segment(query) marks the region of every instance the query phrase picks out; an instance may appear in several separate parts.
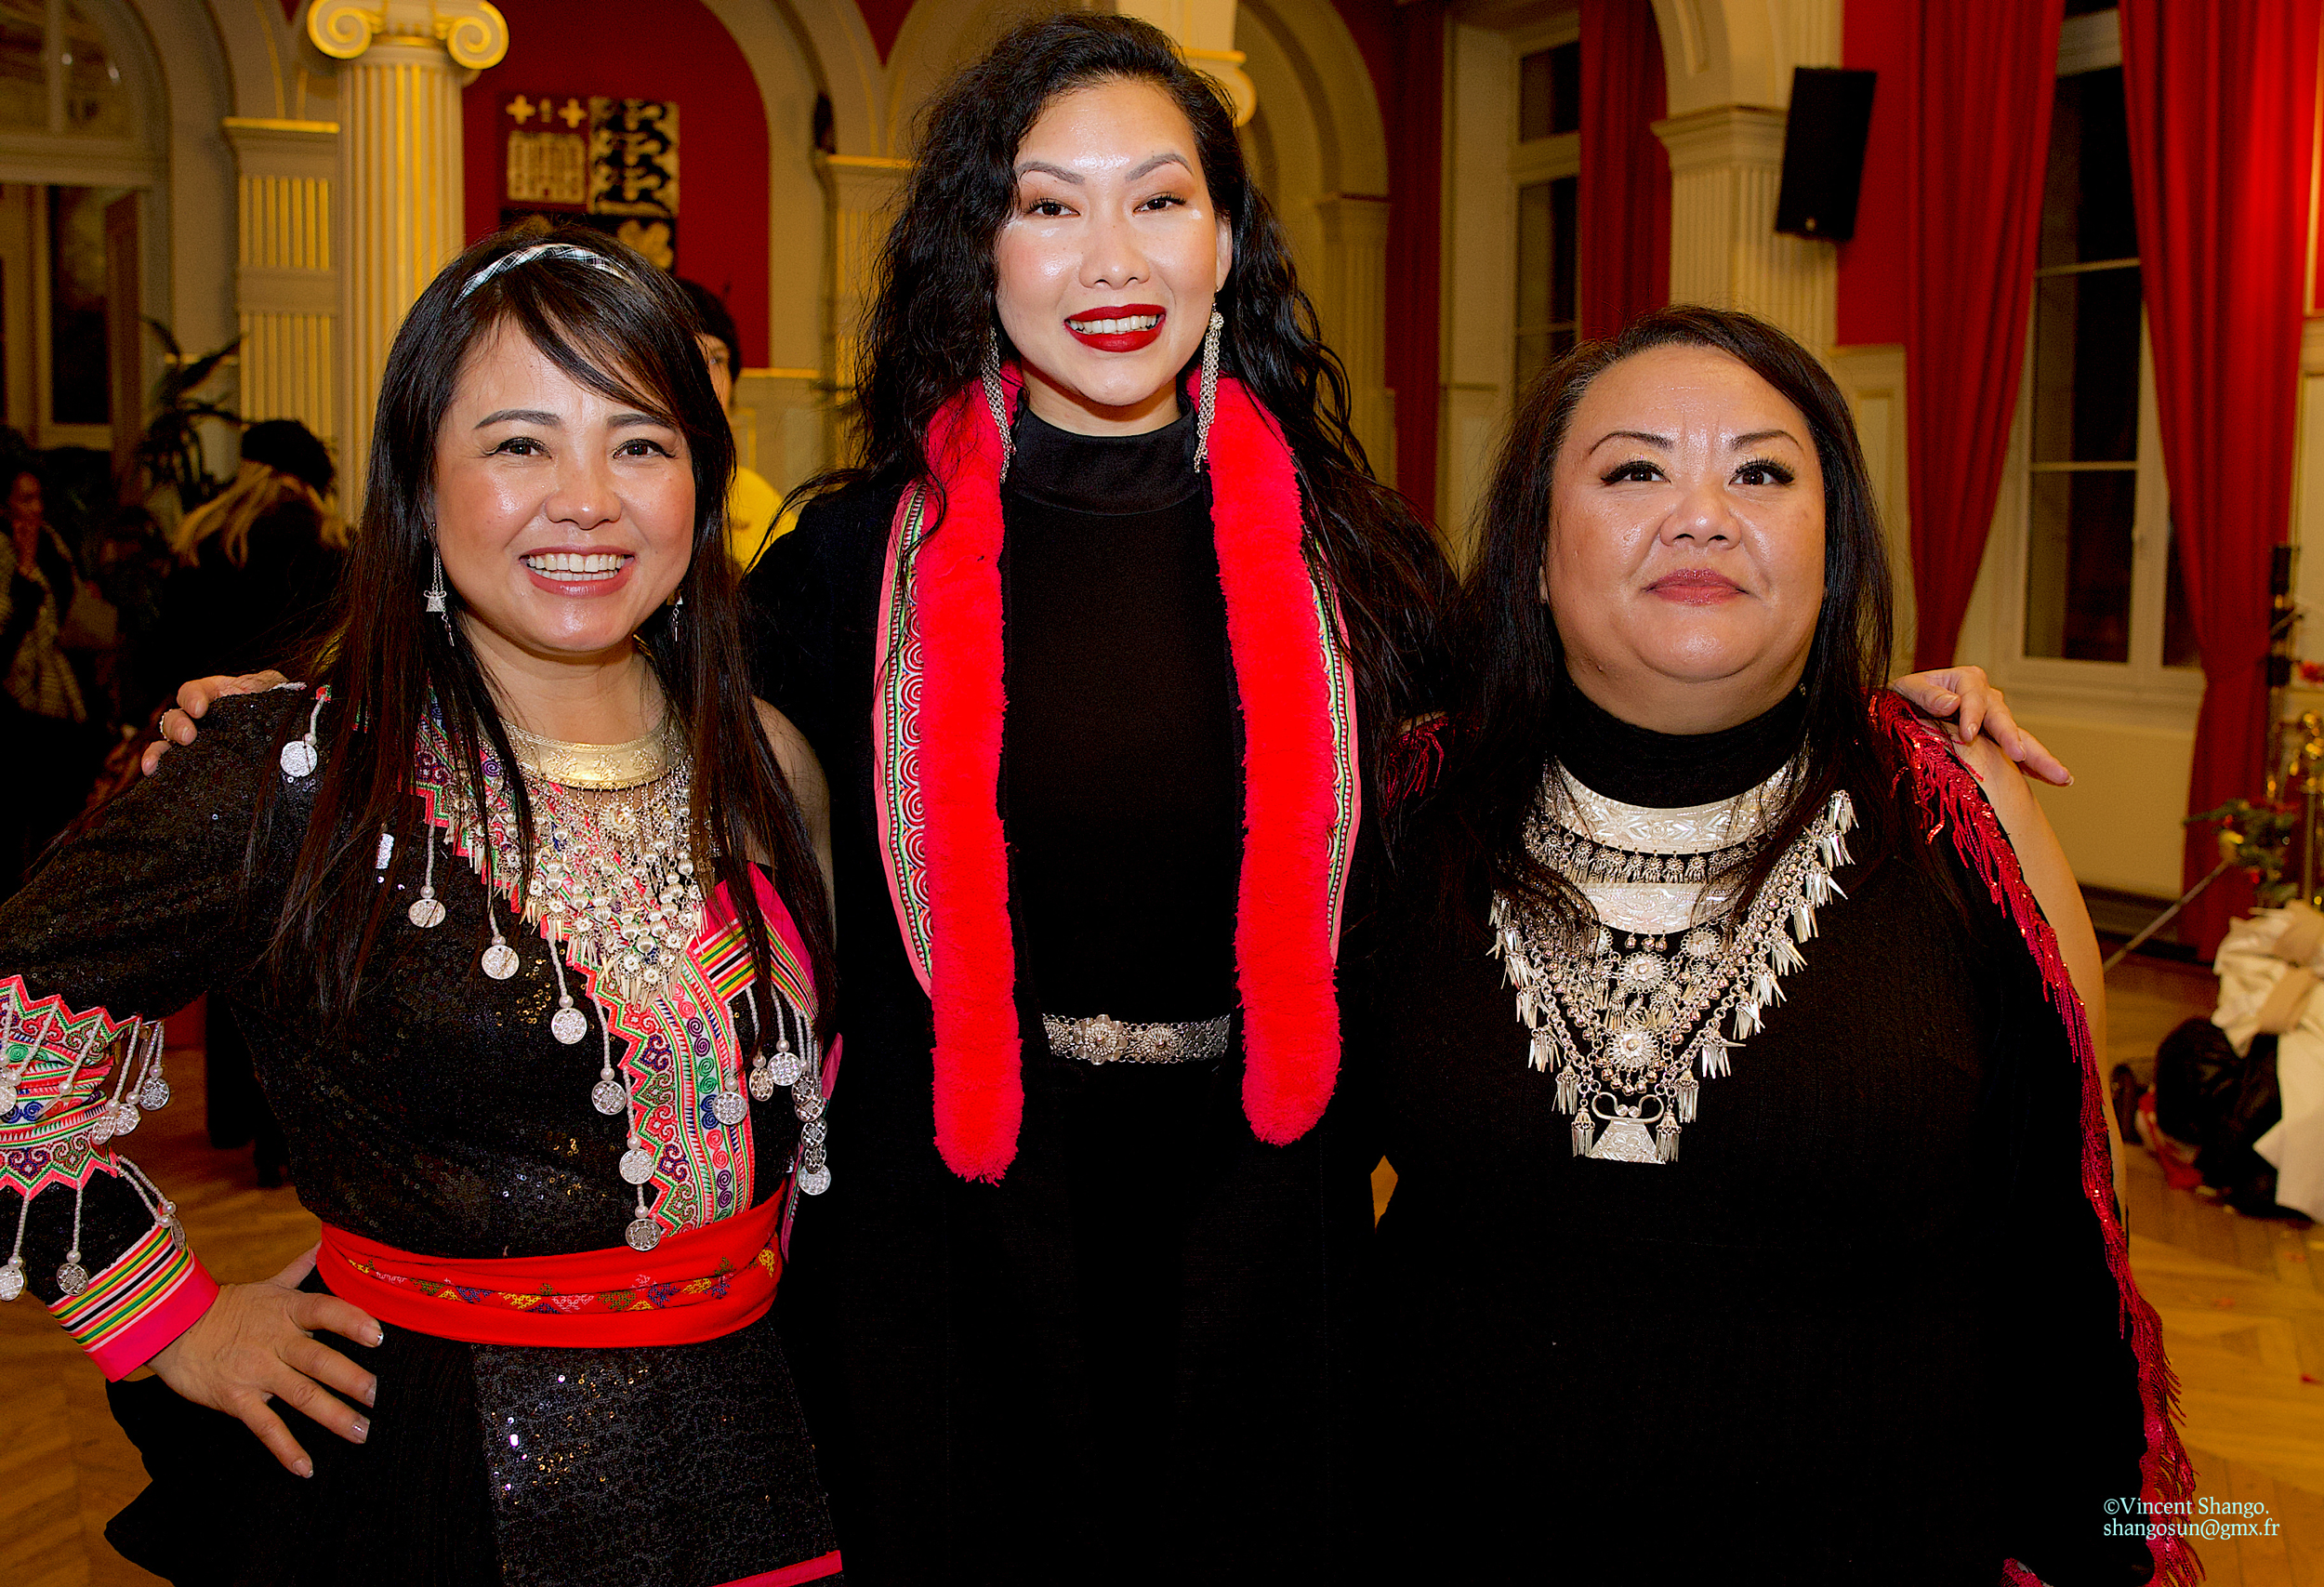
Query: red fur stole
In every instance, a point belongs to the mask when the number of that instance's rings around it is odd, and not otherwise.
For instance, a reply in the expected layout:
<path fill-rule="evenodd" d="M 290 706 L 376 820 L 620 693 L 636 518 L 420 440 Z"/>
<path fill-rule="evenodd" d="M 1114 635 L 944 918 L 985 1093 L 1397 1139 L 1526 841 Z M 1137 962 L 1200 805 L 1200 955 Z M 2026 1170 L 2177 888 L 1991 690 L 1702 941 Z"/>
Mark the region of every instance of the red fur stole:
<path fill-rule="evenodd" d="M 2084 1007 L 2072 984 L 2053 929 L 2043 916 L 2005 833 L 1973 774 L 1898 694 L 1881 690 L 1870 706 L 1874 721 L 1894 741 L 1902 754 L 1932 840 L 1948 827 L 1956 848 L 2022 935 L 2066 1028 L 2081 1076 L 2084 1193 L 2102 1228 L 2106 1259 L 2119 1293 L 2121 1318 L 2138 1361 L 2146 1447 L 2142 1464 L 2145 1497 L 2150 1501 L 2185 1501 L 2194 1493 L 2195 1473 L 2173 1423 L 2177 1384 L 2165 1356 L 2159 1317 L 2138 1289 L 2128 1257 L 2127 1237 L 2116 1210 L 2108 1132 L 2105 1121 L 2106 1093 Z M 2184 1537 L 2150 1537 L 2157 1580 L 2168 1587 L 2193 1587 L 2202 1570 Z"/>
<path fill-rule="evenodd" d="M 1023 1104 L 1005 836 L 996 797 L 1005 711 L 999 561 L 1004 534 L 999 493 L 1000 439 L 981 391 L 959 393 L 931 421 L 928 442 L 943 500 L 943 523 L 905 550 L 913 494 L 899 507 L 885 612 L 908 611 L 909 635 L 882 634 L 882 668 L 914 668 L 919 689 L 883 687 L 881 735 L 904 745 L 916 789 L 878 788 L 885 856 L 907 950 L 919 959 L 912 911 L 925 907 L 923 981 L 933 1006 L 935 1144 L 948 1167 L 966 1179 L 997 1182 L 1014 1158 Z M 1277 1145 L 1297 1139 L 1318 1121 L 1335 1085 L 1340 1048 L 1334 970 L 1341 894 L 1357 813 L 1352 698 L 1345 661 L 1304 555 L 1301 498 L 1289 452 L 1275 426 L 1236 380 L 1221 379 L 1209 443 L 1214 531 L 1245 731 L 1245 829 L 1235 942 L 1244 1030 L 1246 1114 L 1257 1137 Z M 891 779 L 891 756 L 877 749 L 876 776 Z M 910 592 L 902 606 L 893 598 L 900 578 Z"/>

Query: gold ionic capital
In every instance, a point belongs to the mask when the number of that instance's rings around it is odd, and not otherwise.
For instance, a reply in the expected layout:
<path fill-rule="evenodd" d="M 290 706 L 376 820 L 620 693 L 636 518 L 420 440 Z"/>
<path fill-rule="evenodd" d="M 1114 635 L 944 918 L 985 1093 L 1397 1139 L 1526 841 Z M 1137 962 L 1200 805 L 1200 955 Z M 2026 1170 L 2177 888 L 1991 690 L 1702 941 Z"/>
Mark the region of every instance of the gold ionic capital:
<path fill-rule="evenodd" d="M 386 0 L 380 4 L 365 4 L 363 0 L 315 0 L 309 12 L 307 29 L 310 41 L 324 54 L 344 61 L 360 58 L 380 35 L 437 40 L 454 63 L 468 72 L 479 72 L 498 63 L 506 55 L 509 35 L 505 17 L 487 0 Z"/>

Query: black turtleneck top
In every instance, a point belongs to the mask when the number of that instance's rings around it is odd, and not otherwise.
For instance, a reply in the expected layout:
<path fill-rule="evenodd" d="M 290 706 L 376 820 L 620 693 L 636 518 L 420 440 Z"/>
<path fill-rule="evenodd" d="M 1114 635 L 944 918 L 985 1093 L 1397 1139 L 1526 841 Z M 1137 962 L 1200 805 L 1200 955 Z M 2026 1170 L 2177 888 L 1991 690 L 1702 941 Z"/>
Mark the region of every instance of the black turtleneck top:
<path fill-rule="evenodd" d="M 1162 430 L 1137 436 L 1087 436 L 1058 430 L 1024 408 L 1015 426 L 1016 453 L 1003 489 L 1006 692 L 1002 783 L 1024 977 L 1046 1012 L 1143 1022 L 1207 1019 L 1235 1007 L 1233 941 L 1240 853 L 1241 777 L 1240 728 L 1206 476 L 1194 470 L 1192 413 Z"/>
<path fill-rule="evenodd" d="M 1706 1079 L 1672 1161 L 1639 1163 L 1576 1157 L 1553 1074 L 1537 1070 L 1482 912 L 1444 923 L 1424 878 L 1390 895 L 1348 1022 L 1351 1067 L 1375 1080 L 1384 1149 L 1399 1178 L 1377 1234 L 1381 1327 L 1369 1367 L 1390 1488 L 1373 1502 L 1385 1580 L 1467 1580 L 1525 1557 L 1571 1580 L 1992 1584 L 2014 1555 L 2056 1584 L 2143 1580 L 2144 1545 L 2105 1537 L 2104 1500 L 2137 1490 L 2142 1414 L 2098 1224 L 2080 1190 L 2080 1072 L 2023 942 L 1940 838 L 1929 860 L 1876 855 L 1861 828 L 1854 851 L 1760 1034 L 1732 1050 L 1732 1073 Z M 1680 738 L 1626 725 L 1568 689 L 1555 725 L 1559 757 L 1582 783 L 1610 799 L 1665 810 L 1735 796 L 1772 774 L 1802 743 L 1801 696 L 1725 733 Z M 1881 786 L 1849 788 L 1859 807 L 1911 795 Z"/>

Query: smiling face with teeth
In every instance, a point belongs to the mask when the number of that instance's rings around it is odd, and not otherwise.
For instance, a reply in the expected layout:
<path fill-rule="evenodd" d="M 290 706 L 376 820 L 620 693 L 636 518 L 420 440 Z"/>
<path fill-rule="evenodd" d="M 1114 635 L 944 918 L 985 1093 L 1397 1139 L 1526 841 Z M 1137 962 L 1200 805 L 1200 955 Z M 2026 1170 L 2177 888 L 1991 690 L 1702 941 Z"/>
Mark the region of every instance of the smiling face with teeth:
<path fill-rule="evenodd" d="M 1082 433 L 1137 433 L 1167 426 L 1179 416 L 1176 377 L 1198 350 L 1213 303 L 1232 264 L 1232 230 L 1215 211 L 1187 116 L 1157 87 L 1146 82 L 1114 80 L 1069 90 L 1050 102 L 1018 146 L 1013 209 L 995 240 L 997 315 L 1027 374 L 1027 400 L 1037 416 L 1060 428 Z"/>
<path fill-rule="evenodd" d="M 685 437 L 670 423 L 574 381 L 515 327 L 505 323 L 472 349 L 438 432 L 435 489 L 437 540 L 448 580 L 459 595 L 463 632 L 497 675 L 537 670 L 541 664 L 630 664 L 630 637 L 676 589 L 689 564 L 695 533 L 695 483 Z"/>

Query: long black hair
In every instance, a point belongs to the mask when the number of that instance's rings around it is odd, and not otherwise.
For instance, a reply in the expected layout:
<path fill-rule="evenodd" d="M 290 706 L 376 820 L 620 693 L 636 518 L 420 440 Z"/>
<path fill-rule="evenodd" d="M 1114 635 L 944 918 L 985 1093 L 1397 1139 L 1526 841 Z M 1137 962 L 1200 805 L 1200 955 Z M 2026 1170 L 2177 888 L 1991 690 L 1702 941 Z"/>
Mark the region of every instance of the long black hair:
<path fill-rule="evenodd" d="M 762 731 L 746 681 L 738 589 L 724 549 L 724 504 L 734 464 L 733 439 L 698 347 L 693 311 L 670 278 L 636 254 L 591 231 L 568 228 L 490 236 L 444 268 L 413 306 L 392 343 L 378 397 L 360 529 L 340 589 L 336 628 L 307 674 L 331 690 L 315 802 L 289 883 L 271 958 L 317 978 L 325 1014 L 348 1015 L 391 890 L 372 880 L 376 834 L 421 830 L 413 782 L 415 736 L 433 702 L 473 808 L 486 808 L 482 750 L 517 763 L 477 652 L 423 607 L 432 567 L 437 437 L 469 357 L 498 326 L 511 326 L 574 382 L 654 417 L 684 435 L 696 487 L 691 562 L 680 586 L 683 622 L 664 607 L 638 636 L 693 761 L 690 841 L 697 863 L 726 886 L 752 956 L 754 1032 L 773 1029 L 769 932 L 746 868 L 754 848 L 761 853 L 807 946 L 823 1021 L 832 1017 L 836 982 L 826 893 L 799 808 Z M 508 788 L 525 856 L 520 878 L 487 878 L 487 885 L 523 887 L 530 879 L 534 811 L 520 777 Z M 478 279 L 512 252 L 544 242 L 588 252 L 604 264 L 553 253 Z M 397 868 L 422 845 L 398 841 Z M 303 712 L 284 738 L 305 731 Z"/>
<path fill-rule="evenodd" d="M 1243 161 L 1230 104 L 1211 80 L 1189 66 L 1165 33 L 1146 22 L 1116 15 L 1066 12 L 1019 25 L 950 81 L 922 111 L 915 170 L 877 264 L 874 297 L 865 321 L 853 416 L 860 464 L 810 480 L 794 498 L 867 481 L 891 484 L 933 478 L 924 448 L 929 423 L 943 404 L 978 378 L 993 336 L 1011 353 L 996 311 L 995 241 L 1015 205 L 1018 148 L 1041 113 L 1063 94 L 1107 81 L 1145 82 L 1159 89 L 1187 118 L 1214 209 L 1231 227 L 1234 265 L 1215 304 L 1226 320 L 1221 369 L 1243 381 L 1283 430 L 1305 494 L 1307 555 L 1330 577 L 1340 600 L 1372 767 L 1387 734 L 1414 710 L 1434 705 L 1435 621 L 1453 582 L 1439 545 L 1405 499 L 1376 481 L 1352 428 L 1346 372 L 1321 338 L 1314 305 L 1297 281 L 1286 233 Z"/>
<path fill-rule="evenodd" d="M 1859 828 L 1849 843 L 1858 861 L 1874 863 L 1896 846 L 1891 793 L 1897 767 L 1868 719 L 1867 701 L 1885 681 L 1895 632 L 1889 565 L 1876 499 L 1846 401 L 1820 363 L 1785 332 L 1744 312 L 1677 305 L 1643 315 L 1614 337 L 1583 343 L 1541 374 L 1524 397 L 1502 446 L 1481 514 L 1480 549 L 1452 619 L 1459 707 L 1446 770 L 1431 800 L 1445 906 L 1473 910 L 1485 884 L 1573 924 L 1587 918 L 1578 892 L 1526 849 L 1523 827 L 1557 751 L 1565 693 L 1573 687 L 1542 583 L 1552 522 L 1554 469 L 1576 410 L 1593 380 L 1615 364 L 1658 347 L 1697 347 L 1728 354 L 1764 380 L 1805 418 L 1822 476 L 1825 505 L 1824 595 L 1805 668 L 1805 750 L 1802 773 L 1788 782 L 1778 817 L 1741 879 L 1737 907 L 1746 907 L 1784 852 L 1840 788 L 1851 789 Z"/>

